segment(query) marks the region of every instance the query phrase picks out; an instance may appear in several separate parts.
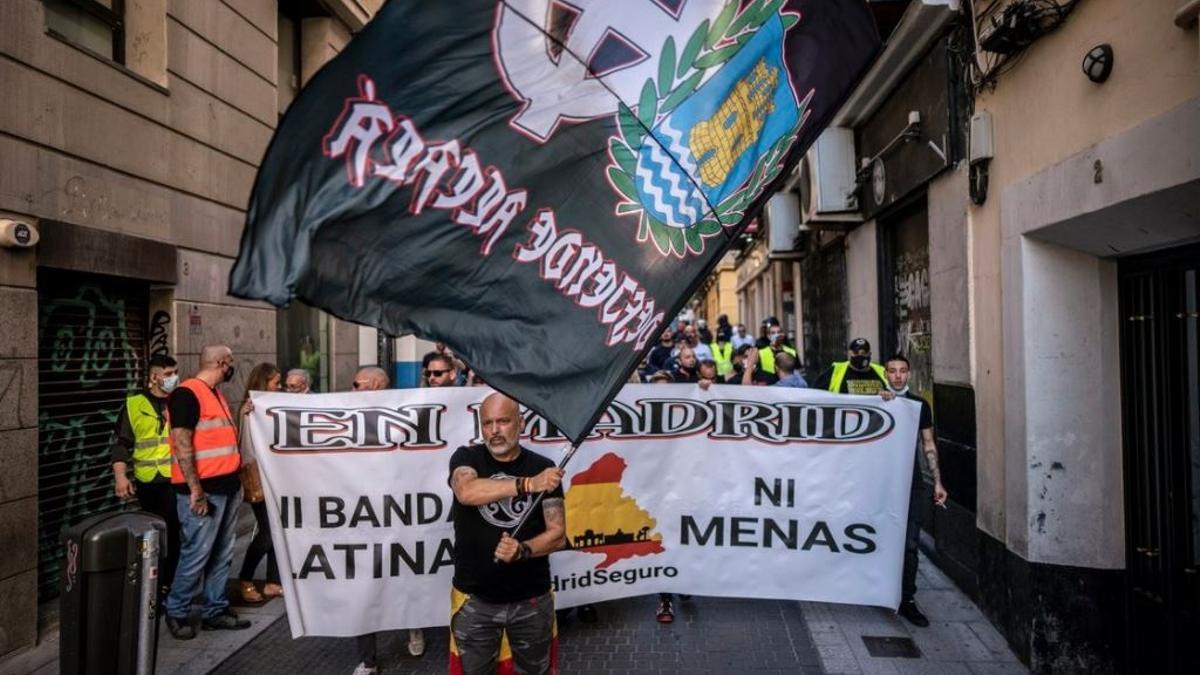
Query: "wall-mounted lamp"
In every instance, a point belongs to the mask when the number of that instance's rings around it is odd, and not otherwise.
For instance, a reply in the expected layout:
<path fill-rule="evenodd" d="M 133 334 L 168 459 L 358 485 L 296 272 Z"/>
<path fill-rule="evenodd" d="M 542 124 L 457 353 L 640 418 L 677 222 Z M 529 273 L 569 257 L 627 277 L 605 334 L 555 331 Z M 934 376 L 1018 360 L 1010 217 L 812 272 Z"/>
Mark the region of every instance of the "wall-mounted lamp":
<path fill-rule="evenodd" d="M 1114 61 L 1114 53 L 1111 45 L 1105 43 L 1094 47 L 1086 53 L 1082 63 L 1082 70 L 1091 82 L 1098 84 L 1105 82 L 1111 74 Z"/>

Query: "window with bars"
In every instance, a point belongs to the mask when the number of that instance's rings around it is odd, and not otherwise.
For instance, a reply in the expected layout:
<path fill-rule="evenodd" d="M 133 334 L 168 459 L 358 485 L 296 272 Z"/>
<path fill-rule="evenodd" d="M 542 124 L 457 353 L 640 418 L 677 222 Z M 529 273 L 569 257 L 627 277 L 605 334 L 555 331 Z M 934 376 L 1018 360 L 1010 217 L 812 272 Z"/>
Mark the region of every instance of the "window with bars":
<path fill-rule="evenodd" d="M 47 32 L 114 62 L 124 64 L 124 0 L 43 0 Z"/>

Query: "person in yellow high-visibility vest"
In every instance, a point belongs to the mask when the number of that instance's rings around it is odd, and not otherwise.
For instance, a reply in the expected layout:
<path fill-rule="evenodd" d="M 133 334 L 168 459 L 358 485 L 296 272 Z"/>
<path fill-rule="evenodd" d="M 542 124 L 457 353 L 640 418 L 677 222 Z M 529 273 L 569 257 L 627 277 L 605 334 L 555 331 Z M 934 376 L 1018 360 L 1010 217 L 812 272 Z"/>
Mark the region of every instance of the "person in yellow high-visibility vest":
<path fill-rule="evenodd" d="M 768 345 L 759 349 L 759 367 L 761 371 L 772 376 L 776 375 L 775 358 L 776 353 L 786 353 L 795 358 L 797 354 L 796 350 L 785 343 L 786 337 L 779 323 L 772 318 L 767 320 L 767 335 Z"/>
<path fill-rule="evenodd" d="M 733 344 L 729 340 L 729 335 L 718 332 L 716 339 L 710 346 L 713 358 L 716 365 L 717 375 L 723 378 L 732 374 L 734 370 L 733 360 L 734 350 Z"/>
<path fill-rule="evenodd" d="M 167 556 L 158 577 L 162 585 L 169 587 L 179 556 L 179 522 L 177 514 L 175 493 L 171 486 L 171 456 L 169 444 L 169 428 L 163 410 L 169 395 L 179 383 L 176 360 L 166 355 L 154 355 L 148 362 L 147 387 L 127 397 L 117 418 L 114 442 L 111 448 L 111 461 L 117 497 L 123 500 L 136 498 L 141 508 L 165 519 L 167 527 Z"/>
<path fill-rule="evenodd" d="M 859 337 L 851 340 L 847 348 L 847 360 L 835 362 L 818 377 L 812 388 L 828 390 L 835 393 L 845 393 L 863 395 L 877 395 L 887 387 L 886 373 L 882 365 L 871 361 L 871 344 L 864 338 Z"/>

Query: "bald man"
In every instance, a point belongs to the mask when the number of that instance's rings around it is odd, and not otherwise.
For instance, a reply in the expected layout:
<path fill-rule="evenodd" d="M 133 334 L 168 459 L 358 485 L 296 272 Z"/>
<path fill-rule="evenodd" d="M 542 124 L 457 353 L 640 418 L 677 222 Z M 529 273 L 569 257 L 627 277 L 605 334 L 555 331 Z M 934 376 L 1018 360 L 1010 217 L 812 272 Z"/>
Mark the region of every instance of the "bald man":
<path fill-rule="evenodd" d="M 549 459 L 520 446 L 522 418 L 517 402 L 498 392 L 486 397 L 479 412 L 483 443 L 459 448 L 450 459 L 450 483 L 455 497 L 451 512 L 455 530 L 455 568 L 452 592 L 452 659 L 459 658 L 464 673 L 495 673 L 503 633 L 507 635 L 517 673 L 550 673 L 553 668 L 551 654 L 554 614 L 548 554 L 565 546 L 565 519 L 561 481 L 564 472 Z M 539 493 L 543 495 L 540 509 L 532 512 L 523 529 L 513 538 L 511 530 Z"/>
<path fill-rule="evenodd" d="M 217 387 L 231 380 L 235 370 L 232 349 L 223 345 L 205 346 L 200 356 L 199 371 L 175 389 L 168 400 L 167 411 L 171 429 L 169 439 L 172 457 L 172 482 L 176 490 L 176 508 L 180 523 L 180 553 L 175 573 L 164 608 L 168 630 L 176 639 L 189 640 L 196 636 L 189 619 L 192 600 L 203 580 L 203 603 L 201 627 L 205 630 L 250 628 L 250 622 L 239 618 L 230 608 L 225 589 L 233 554 L 237 512 L 242 500 L 240 473 L 241 460 L 235 427 L 228 403 Z"/>

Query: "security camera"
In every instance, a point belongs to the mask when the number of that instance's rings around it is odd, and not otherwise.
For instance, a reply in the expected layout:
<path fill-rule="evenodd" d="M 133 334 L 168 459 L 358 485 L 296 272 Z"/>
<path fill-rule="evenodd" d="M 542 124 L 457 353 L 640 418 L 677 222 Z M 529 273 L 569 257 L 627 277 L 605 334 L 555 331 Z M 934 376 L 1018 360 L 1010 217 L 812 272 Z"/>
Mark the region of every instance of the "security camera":
<path fill-rule="evenodd" d="M 34 224 L 25 221 L 6 218 L 0 218 L 0 246 L 16 248 L 29 248 L 35 246 L 39 239 L 39 234 Z"/>

